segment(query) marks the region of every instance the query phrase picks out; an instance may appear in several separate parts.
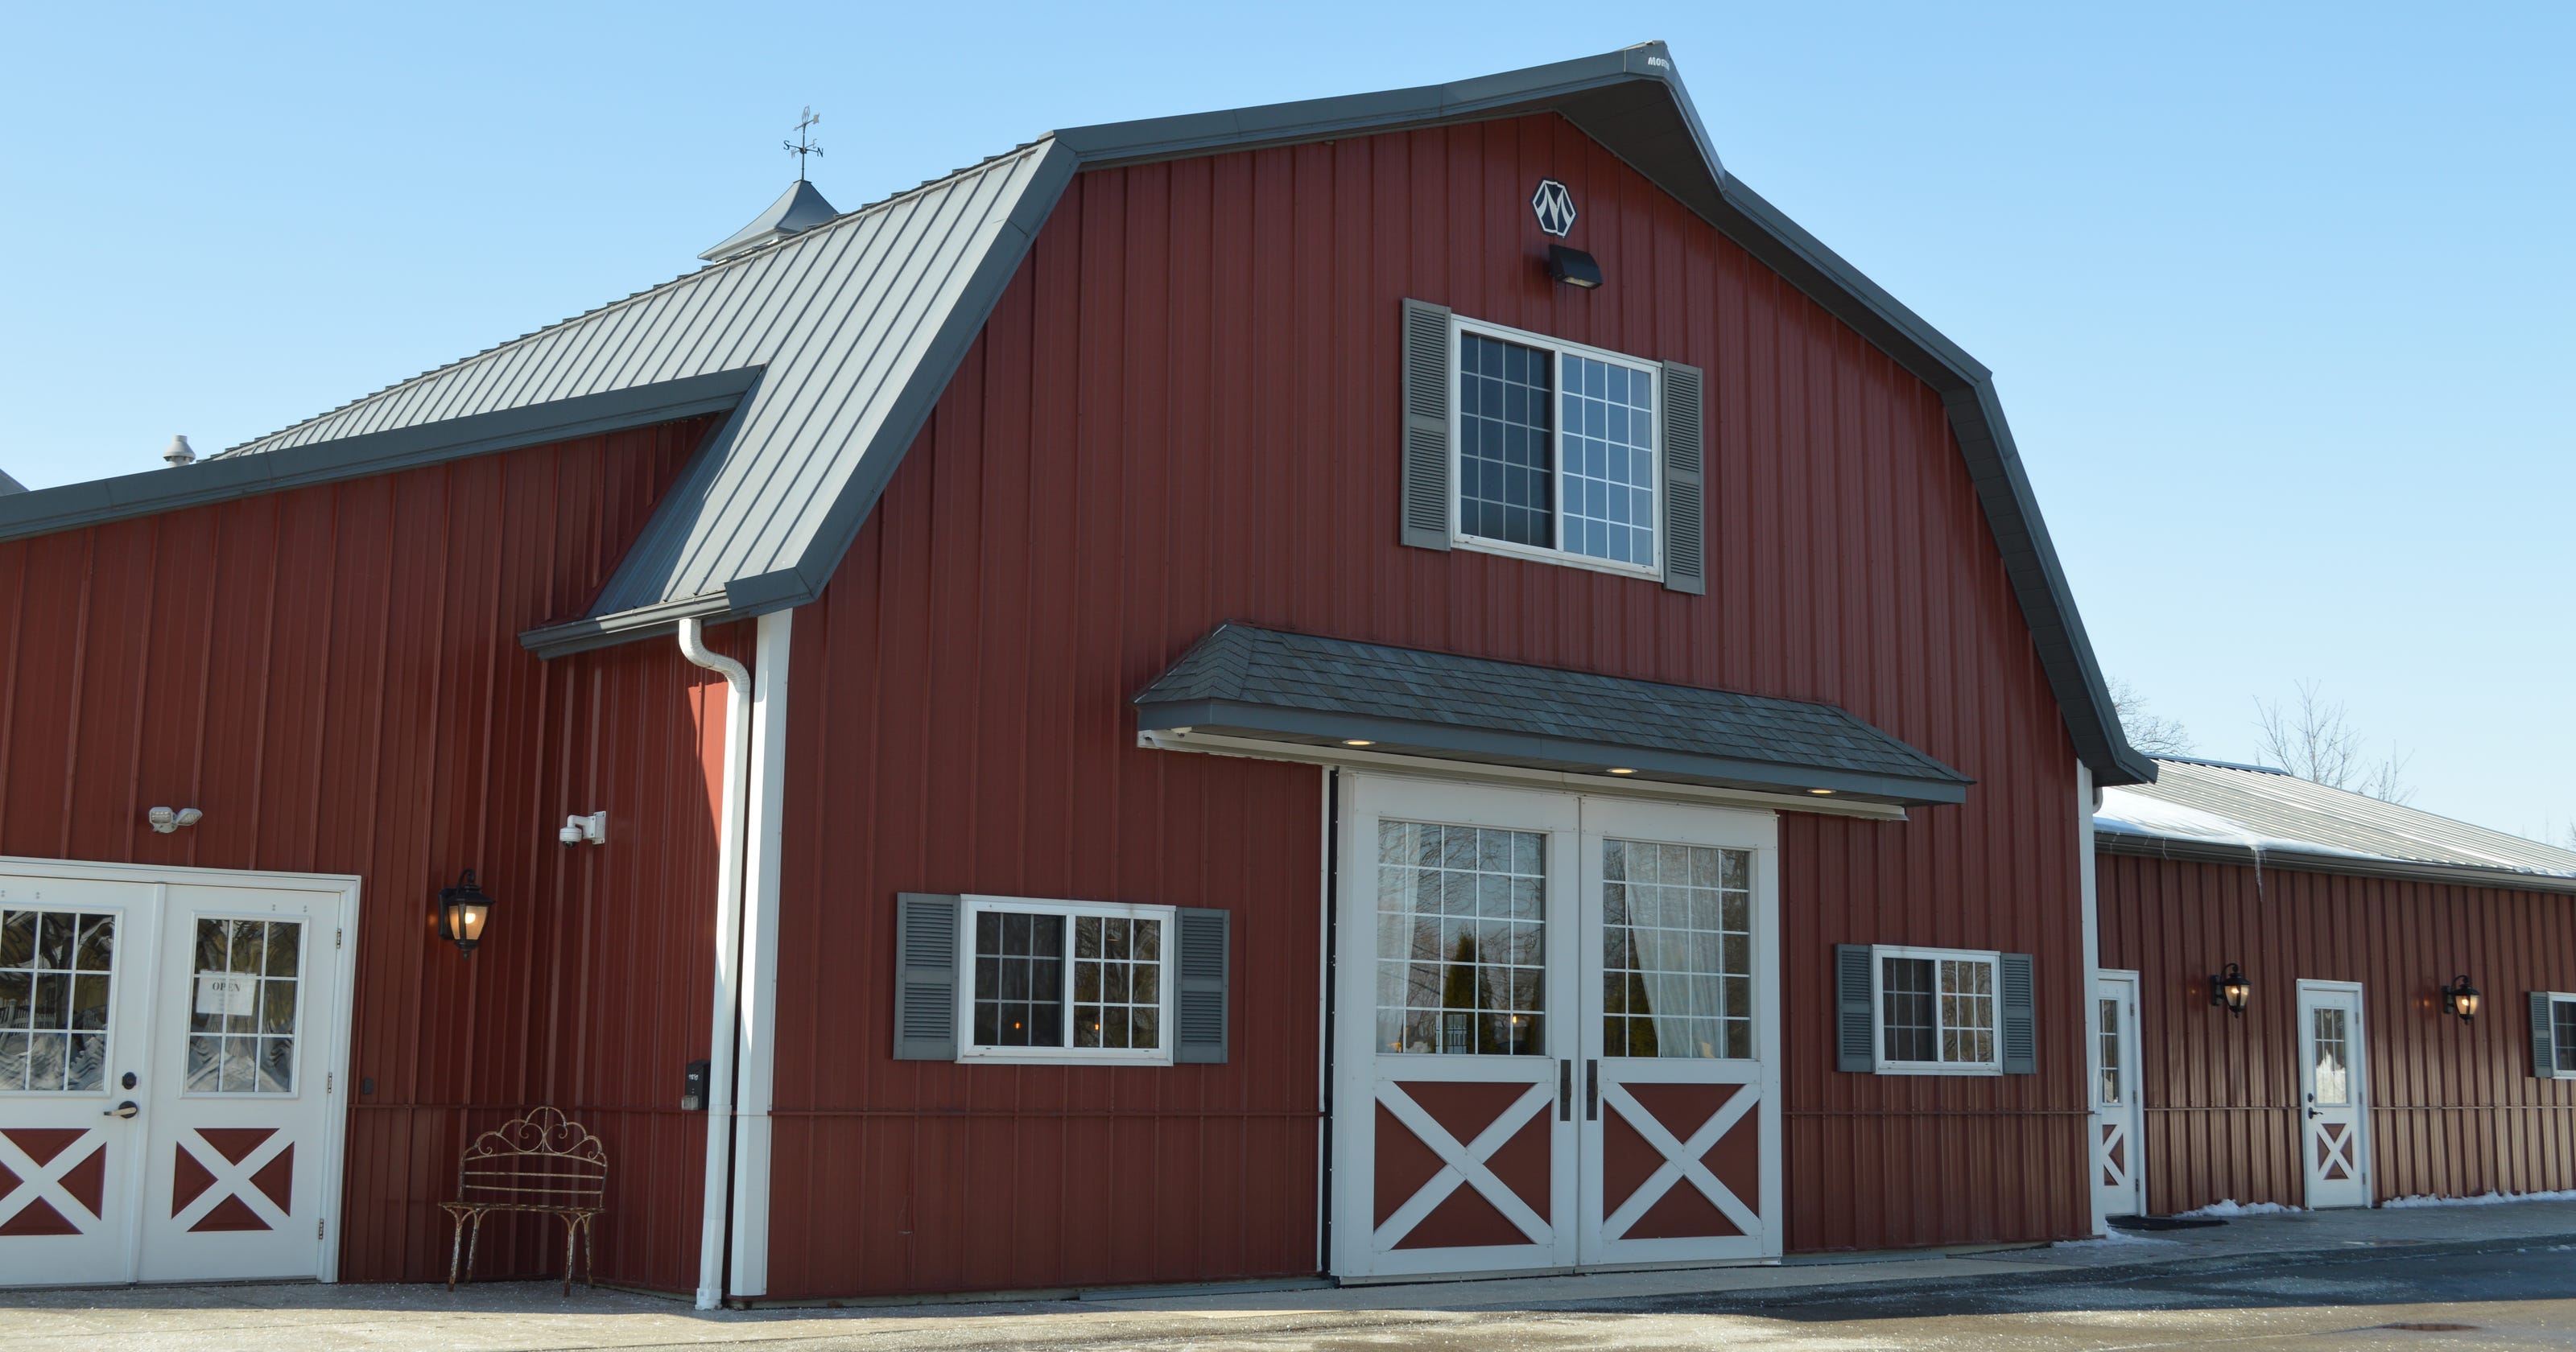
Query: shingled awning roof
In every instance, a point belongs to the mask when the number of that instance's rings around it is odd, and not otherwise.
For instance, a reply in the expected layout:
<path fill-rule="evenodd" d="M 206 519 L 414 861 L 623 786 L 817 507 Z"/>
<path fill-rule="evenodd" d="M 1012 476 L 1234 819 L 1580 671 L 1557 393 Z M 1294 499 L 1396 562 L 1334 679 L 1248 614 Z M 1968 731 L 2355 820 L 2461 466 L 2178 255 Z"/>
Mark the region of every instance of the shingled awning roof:
<path fill-rule="evenodd" d="M 1580 773 L 1633 769 L 1637 778 L 1771 792 L 1816 792 L 1908 805 L 1959 803 L 1972 780 L 1925 753 L 1834 706 L 1227 624 L 1202 639 L 1135 698 L 1140 732 L 1188 731 L 1327 747 L 1364 739 L 1372 752 Z"/>

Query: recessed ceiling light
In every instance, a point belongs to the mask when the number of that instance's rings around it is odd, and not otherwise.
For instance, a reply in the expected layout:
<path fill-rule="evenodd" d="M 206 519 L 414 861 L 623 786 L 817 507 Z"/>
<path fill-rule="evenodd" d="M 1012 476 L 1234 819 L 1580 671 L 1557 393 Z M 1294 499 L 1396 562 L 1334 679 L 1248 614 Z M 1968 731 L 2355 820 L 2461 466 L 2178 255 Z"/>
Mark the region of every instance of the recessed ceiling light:
<path fill-rule="evenodd" d="M 1620 767 L 1608 768 L 1607 773 L 1614 775 L 1632 775 L 1637 772 L 1632 768 Z"/>
<path fill-rule="evenodd" d="M 1366 747 L 1375 745 L 1375 741 L 1368 739 L 1344 739 L 1342 744 L 1353 747 Z"/>
<path fill-rule="evenodd" d="M 1812 794 L 1822 796 L 1830 795 L 1836 792 L 1830 789 L 1816 788 L 1809 791 Z"/>

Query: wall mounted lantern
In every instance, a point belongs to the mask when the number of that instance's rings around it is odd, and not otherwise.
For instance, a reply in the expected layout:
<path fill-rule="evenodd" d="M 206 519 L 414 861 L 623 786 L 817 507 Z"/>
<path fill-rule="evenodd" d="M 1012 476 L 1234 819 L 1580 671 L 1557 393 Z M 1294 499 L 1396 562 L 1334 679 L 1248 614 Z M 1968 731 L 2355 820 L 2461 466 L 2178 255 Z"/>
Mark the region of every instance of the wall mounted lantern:
<path fill-rule="evenodd" d="M 2464 1022 L 2473 1021 L 2480 1007 L 2481 993 L 2471 985 L 2466 975 L 2462 974 L 2455 978 L 2453 984 L 2440 988 L 2446 1011 L 2455 1014 Z"/>
<path fill-rule="evenodd" d="M 454 943 L 461 954 L 469 956 L 479 944 L 492 900 L 479 889 L 472 868 L 464 869 L 456 885 L 439 891 L 436 915 L 437 930 L 440 938 Z"/>
<path fill-rule="evenodd" d="M 2239 965 L 2232 962 L 2226 966 L 2223 974 L 2210 976 L 2211 1004 L 2228 1008 L 2232 1015 L 2241 1015 L 2250 995 L 2250 982 L 2244 975 Z"/>

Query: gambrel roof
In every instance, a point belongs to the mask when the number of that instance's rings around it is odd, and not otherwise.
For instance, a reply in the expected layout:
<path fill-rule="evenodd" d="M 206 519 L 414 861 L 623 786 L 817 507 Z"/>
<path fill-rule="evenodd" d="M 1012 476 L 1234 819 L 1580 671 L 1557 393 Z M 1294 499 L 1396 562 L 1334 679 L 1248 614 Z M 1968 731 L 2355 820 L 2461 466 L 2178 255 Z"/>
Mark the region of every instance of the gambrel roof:
<path fill-rule="evenodd" d="M 386 468 L 727 407 L 731 411 L 587 613 L 524 636 L 546 655 L 668 631 L 682 615 L 735 619 L 796 605 L 819 595 L 1074 173 L 1084 169 L 1552 111 L 1567 118 L 1939 392 L 2078 754 L 2103 784 L 2152 780 L 2155 764 L 2127 747 L 1986 369 L 1724 170 L 1661 42 L 1444 85 L 1062 130 L 958 173 L 368 396 L 196 465 L 0 499 L 0 539 Z"/>

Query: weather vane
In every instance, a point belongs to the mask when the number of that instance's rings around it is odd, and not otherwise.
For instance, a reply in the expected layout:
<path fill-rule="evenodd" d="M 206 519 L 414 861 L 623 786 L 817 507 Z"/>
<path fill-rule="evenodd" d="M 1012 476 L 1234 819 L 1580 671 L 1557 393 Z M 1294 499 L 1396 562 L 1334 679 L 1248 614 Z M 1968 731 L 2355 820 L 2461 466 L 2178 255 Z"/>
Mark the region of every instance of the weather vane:
<path fill-rule="evenodd" d="M 782 141 L 782 147 L 799 158 L 799 182 L 806 181 L 805 169 L 807 156 L 824 154 L 824 148 L 818 144 L 811 143 L 808 134 L 811 127 L 818 124 L 820 119 L 809 106 L 803 107 L 801 119 L 796 125 L 797 139 L 793 141 Z"/>

